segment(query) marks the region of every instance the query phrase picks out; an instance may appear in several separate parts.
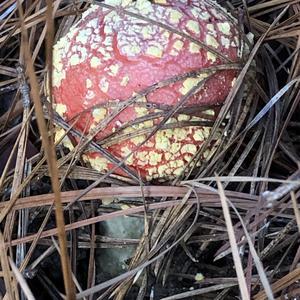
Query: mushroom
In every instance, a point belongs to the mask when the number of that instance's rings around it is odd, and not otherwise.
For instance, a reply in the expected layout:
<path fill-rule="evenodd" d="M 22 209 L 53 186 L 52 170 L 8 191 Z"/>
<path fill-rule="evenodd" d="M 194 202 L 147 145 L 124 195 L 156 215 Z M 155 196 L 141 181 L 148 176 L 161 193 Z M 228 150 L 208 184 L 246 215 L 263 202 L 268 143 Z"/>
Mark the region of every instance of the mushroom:
<path fill-rule="evenodd" d="M 241 56 L 239 35 L 234 18 L 214 1 L 178 0 L 155 0 L 151 2 L 146 0 L 107 0 L 97 5 L 92 5 L 82 16 L 81 20 L 71 28 L 68 34 L 60 39 L 54 47 L 53 58 L 53 92 L 55 109 L 68 123 L 78 116 L 75 128 L 84 134 L 88 133 L 112 115 L 124 101 L 135 96 L 136 100 L 118 114 L 101 130 L 96 134 L 94 140 L 120 160 L 135 151 L 126 161 L 128 167 L 139 172 L 146 180 L 159 179 L 172 179 L 180 174 L 210 134 L 210 126 L 203 125 L 203 116 L 194 112 L 203 111 L 204 107 L 220 105 L 229 93 L 236 76 L 236 71 L 228 68 L 212 72 L 204 71 L 210 68 L 232 62 L 238 62 Z M 199 90 L 185 101 L 183 109 L 169 119 L 165 125 L 153 136 L 143 144 L 148 135 L 170 110 L 200 81 L 204 82 Z M 95 169 L 104 172 L 112 168 L 113 164 L 97 152 L 87 150 L 82 157 Z M 147 94 L 140 94 L 155 84 L 176 78 L 168 84 L 162 85 Z M 210 109 L 203 112 L 211 121 L 215 119 L 216 109 Z M 188 72 L 205 70 L 196 76 Z M 210 154 L 208 149 L 204 154 L 203 160 Z M 119 168 L 116 173 L 124 175 Z"/>

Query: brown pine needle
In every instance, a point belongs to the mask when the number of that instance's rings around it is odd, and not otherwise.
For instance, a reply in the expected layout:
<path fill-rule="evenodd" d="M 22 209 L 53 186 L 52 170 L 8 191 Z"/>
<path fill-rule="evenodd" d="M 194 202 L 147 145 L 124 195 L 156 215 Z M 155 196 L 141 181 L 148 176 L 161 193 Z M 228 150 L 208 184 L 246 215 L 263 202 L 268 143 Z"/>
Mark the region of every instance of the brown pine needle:
<path fill-rule="evenodd" d="M 60 195 L 59 183 L 55 149 L 53 144 L 48 137 L 48 133 L 43 113 L 43 110 L 39 93 L 39 89 L 38 82 L 36 77 L 28 42 L 28 38 L 24 23 L 23 13 L 20 1 L 18 3 L 18 8 L 21 19 L 21 25 L 24 44 L 24 49 L 26 65 L 31 87 L 31 96 L 34 104 L 39 130 L 42 137 L 42 141 L 49 168 L 49 172 L 51 177 L 52 188 L 55 195 L 55 210 L 59 241 L 61 252 L 61 258 L 63 274 L 67 299 L 75 299 L 75 291 L 71 273 L 70 263 L 69 261 L 66 244 L 66 235 L 64 223 L 64 219 Z"/>
<path fill-rule="evenodd" d="M 229 238 L 233 258 L 237 275 L 241 296 L 243 300 L 250 300 L 249 292 L 248 291 L 245 277 L 238 248 L 234 230 L 231 218 L 229 209 L 223 187 L 217 176 L 216 177 L 216 178 L 219 194 L 225 220 Z"/>

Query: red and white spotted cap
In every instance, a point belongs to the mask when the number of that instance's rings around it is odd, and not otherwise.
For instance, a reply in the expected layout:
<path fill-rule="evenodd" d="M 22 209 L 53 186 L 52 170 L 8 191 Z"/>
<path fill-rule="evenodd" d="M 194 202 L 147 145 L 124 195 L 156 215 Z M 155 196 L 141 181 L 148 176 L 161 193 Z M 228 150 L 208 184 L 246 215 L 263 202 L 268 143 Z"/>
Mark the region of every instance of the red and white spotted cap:
<path fill-rule="evenodd" d="M 152 85 L 158 82 L 193 71 L 226 63 L 222 56 L 233 62 L 239 61 L 240 42 L 234 19 L 222 8 L 213 1 L 181 0 L 156 0 L 152 2 L 145 0 L 107 0 L 103 2 L 118 9 L 93 5 L 83 15 L 81 20 L 71 28 L 69 33 L 58 41 L 54 48 L 53 75 L 53 92 L 56 111 L 66 120 L 70 121 L 80 114 L 79 120 L 75 126 L 76 130 L 87 133 L 115 111 L 119 104 Z M 203 79 L 208 78 L 201 90 L 187 100 L 185 106 L 217 105 L 222 103 L 228 94 L 235 79 L 236 71 L 230 69 L 217 72 L 209 77 L 207 72 L 195 77 L 188 77 L 161 88 L 157 89 L 126 108 L 101 131 L 96 136 L 95 140 L 119 159 L 124 158 L 142 142 L 146 139 L 147 134 L 160 122 L 165 111 L 172 109 L 193 86 Z M 202 118 L 186 114 L 177 114 L 168 121 L 167 127 L 159 131 L 127 159 L 126 163 L 128 167 L 140 172 L 142 176 L 148 179 L 171 179 L 180 174 L 185 166 L 192 158 L 209 134 L 210 127 L 195 125 Z M 98 153 L 89 151 L 82 156 L 94 168 L 103 172 L 109 170 L 114 165 Z M 160 22 L 166 26 L 130 15 L 126 11 Z M 180 31 L 183 35 L 173 32 L 170 28 Z M 215 110 L 210 110 L 207 114 L 213 115 Z M 209 154 L 206 150 L 204 158 Z M 191 36 L 194 42 L 186 36 Z"/>

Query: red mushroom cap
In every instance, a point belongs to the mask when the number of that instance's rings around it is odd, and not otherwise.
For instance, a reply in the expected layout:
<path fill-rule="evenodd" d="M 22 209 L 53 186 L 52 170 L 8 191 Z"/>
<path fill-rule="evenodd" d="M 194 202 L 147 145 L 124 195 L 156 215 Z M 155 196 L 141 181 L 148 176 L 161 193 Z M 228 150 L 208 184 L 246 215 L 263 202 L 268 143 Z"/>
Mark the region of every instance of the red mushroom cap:
<path fill-rule="evenodd" d="M 80 114 L 80 118 L 74 127 L 82 132 L 87 133 L 112 113 L 120 103 L 154 84 L 185 73 L 226 63 L 221 56 L 236 63 L 239 59 L 239 36 L 232 17 L 213 1 L 179 0 L 157 0 L 152 3 L 146 0 L 138 0 L 134 2 L 127 0 L 105 0 L 105 4 L 117 6 L 115 10 L 94 5 L 83 14 L 82 18 L 54 47 L 53 78 L 53 92 L 56 110 L 67 122 Z M 229 93 L 237 72 L 230 70 L 219 71 L 208 77 L 208 73 L 203 73 L 196 77 L 189 77 L 157 89 L 132 104 L 120 113 L 100 132 L 96 135 L 96 139 L 101 145 L 118 158 L 122 159 L 146 139 L 147 134 L 162 120 L 162 111 L 172 109 L 193 86 L 203 79 L 208 78 L 203 87 L 185 103 L 185 107 L 221 104 Z M 177 114 L 169 120 L 169 128 L 160 130 L 125 162 L 129 167 L 139 172 L 148 179 L 159 178 L 172 178 L 180 174 L 209 134 L 211 128 L 197 125 L 183 127 L 175 124 L 190 121 L 202 121 L 200 117 L 183 114 Z M 84 158 L 95 168 L 103 172 L 112 168 L 113 164 L 96 152 L 86 152 Z M 166 25 L 165 26 L 126 14 L 123 10 L 143 16 Z M 192 42 L 187 36 L 180 35 L 176 30 L 188 35 L 199 43 Z M 135 120 L 141 120 L 137 124 L 131 125 Z M 213 114 L 213 109 L 207 114 Z"/>

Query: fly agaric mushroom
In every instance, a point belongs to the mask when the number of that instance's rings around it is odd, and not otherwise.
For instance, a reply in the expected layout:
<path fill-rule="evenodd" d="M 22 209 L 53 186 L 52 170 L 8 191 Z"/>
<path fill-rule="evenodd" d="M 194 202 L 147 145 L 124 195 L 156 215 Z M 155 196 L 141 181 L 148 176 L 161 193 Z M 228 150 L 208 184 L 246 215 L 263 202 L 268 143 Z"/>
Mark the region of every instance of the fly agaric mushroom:
<path fill-rule="evenodd" d="M 105 0 L 103 5 L 93 5 L 83 15 L 81 20 L 73 26 L 68 34 L 59 40 L 54 47 L 53 76 L 53 92 L 56 112 L 68 121 L 80 116 L 74 128 L 86 134 L 114 112 L 121 103 L 156 83 L 193 71 L 220 65 L 226 63 L 240 61 L 240 42 L 234 19 L 214 1 L 178 0 L 156 0 L 152 2 L 145 0 Z M 160 130 L 144 144 L 134 151 L 146 138 L 148 133 L 161 121 L 166 110 L 170 110 L 200 81 L 207 79 L 201 88 L 184 103 L 185 107 L 196 107 L 221 104 L 229 93 L 235 79 L 236 71 L 228 69 L 218 71 L 211 75 L 205 72 L 195 77 L 188 77 L 156 89 L 128 106 L 116 116 L 95 136 L 95 140 L 116 157 L 120 159 L 135 151 L 126 161 L 127 166 L 136 171 L 149 180 L 154 179 L 171 179 L 179 175 L 201 146 L 210 133 L 210 127 L 197 125 L 203 118 L 184 113 L 179 113 L 170 118 L 165 128 Z M 97 152 L 88 151 L 82 156 L 94 168 L 100 171 L 106 171 L 112 168 L 113 164 Z M 206 114 L 214 114 L 214 110 L 209 110 Z M 178 126 L 184 122 L 192 125 Z"/>

